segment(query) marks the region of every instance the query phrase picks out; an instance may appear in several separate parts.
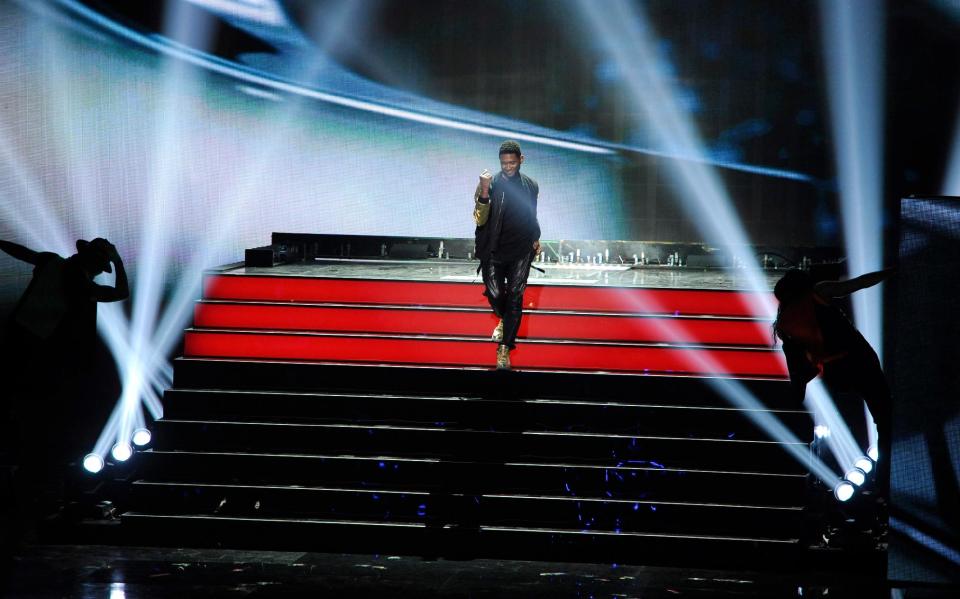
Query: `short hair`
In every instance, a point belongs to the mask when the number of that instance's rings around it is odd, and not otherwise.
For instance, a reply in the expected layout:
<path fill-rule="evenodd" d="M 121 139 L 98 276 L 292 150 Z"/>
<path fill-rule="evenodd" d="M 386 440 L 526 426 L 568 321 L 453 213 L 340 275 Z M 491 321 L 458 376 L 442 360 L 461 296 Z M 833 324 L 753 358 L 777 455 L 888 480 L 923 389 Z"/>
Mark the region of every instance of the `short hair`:
<path fill-rule="evenodd" d="M 507 140 L 500 145 L 499 152 L 500 155 L 509 153 L 516 154 L 518 157 L 522 155 L 521 149 L 519 144 L 515 141 L 511 140 Z"/>

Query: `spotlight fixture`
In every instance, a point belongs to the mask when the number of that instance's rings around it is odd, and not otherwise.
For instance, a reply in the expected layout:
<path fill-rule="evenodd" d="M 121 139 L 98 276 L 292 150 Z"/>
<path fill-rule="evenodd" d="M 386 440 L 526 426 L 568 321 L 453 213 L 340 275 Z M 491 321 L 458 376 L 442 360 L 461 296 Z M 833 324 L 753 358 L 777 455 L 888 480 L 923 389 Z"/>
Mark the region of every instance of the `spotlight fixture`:
<path fill-rule="evenodd" d="M 852 497 L 855 491 L 854 485 L 847 481 L 841 481 L 834 489 L 834 494 L 837 500 L 841 502 L 846 502 Z"/>
<path fill-rule="evenodd" d="M 125 583 L 111 583 L 110 588 L 110 592 L 109 599 L 126 599 L 125 590 Z"/>
<path fill-rule="evenodd" d="M 861 486 L 865 482 L 866 476 L 862 470 L 858 468 L 854 468 L 845 473 L 845 479 L 854 485 Z"/>
<path fill-rule="evenodd" d="M 878 448 L 875 446 L 871 446 L 867 451 L 867 456 L 872 460 L 876 462 L 879 456 L 878 452 Z"/>
<path fill-rule="evenodd" d="M 133 450 L 131 446 L 128 443 L 123 442 L 115 444 L 110 453 L 114 459 L 119 462 L 124 462 L 132 456 Z"/>
<path fill-rule="evenodd" d="M 814 427 L 814 435 L 816 439 L 822 439 L 830 437 L 830 430 L 828 426 L 821 424 Z"/>
<path fill-rule="evenodd" d="M 89 453 L 83 459 L 82 464 L 84 469 L 91 474 L 95 474 L 101 471 L 104 466 L 104 461 L 102 457 L 95 453 Z"/>
<path fill-rule="evenodd" d="M 855 460 L 854 467 L 862 470 L 865 474 L 869 474 L 873 468 L 873 463 L 867 456 L 863 456 Z"/>
<path fill-rule="evenodd" d="M 135 446 L 139 447 L 143 447 L 147 445 L 151 442 L 152 436 L 150 431 L 145 428 L 139 428 L 135 430 L 132 436 L 132 441 Z"/>

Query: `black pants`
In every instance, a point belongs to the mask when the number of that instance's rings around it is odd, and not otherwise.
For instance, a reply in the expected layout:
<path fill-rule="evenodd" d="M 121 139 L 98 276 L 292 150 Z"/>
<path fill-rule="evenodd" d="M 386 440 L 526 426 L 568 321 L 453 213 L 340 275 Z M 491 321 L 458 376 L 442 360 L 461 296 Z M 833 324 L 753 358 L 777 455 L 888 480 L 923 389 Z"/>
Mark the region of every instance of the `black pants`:
<path fill-rule="evenodd" d="M 493 259 L 488 260 L 483 263 L 481 268 L 482 276 L 485 286 L 485 294 L 495 314 L 503 320 L 504 324 L 502 344 L 515 349 L 515 341 L 522 315 L 523 297 L 526 286 L 533 253 L 514 261 L 500 261 Z"/>
<path fill-rule="evenodd" d="M 869 409 L 877 428 L 877 446 L 880 456 L 877 465 L 876 479 L 879 493 L 885 498 L 889 497 L 890 462 L 892 443 L 892 410 L 890 390 L 876 354 L 872 350 L 857 353 L 837 361 L 825 364 L 822 378 L 825 385 L 832 393 L 851 393 L 862 398 Z M 853 411 L 859 416 L 860 410 Z"/>

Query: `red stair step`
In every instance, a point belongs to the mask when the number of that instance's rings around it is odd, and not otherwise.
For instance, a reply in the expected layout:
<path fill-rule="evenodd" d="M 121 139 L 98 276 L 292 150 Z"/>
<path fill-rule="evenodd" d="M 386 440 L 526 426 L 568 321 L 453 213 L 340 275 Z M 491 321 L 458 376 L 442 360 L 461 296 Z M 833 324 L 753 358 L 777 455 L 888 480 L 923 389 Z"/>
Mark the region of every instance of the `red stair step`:
<path fill-rule="evenodd" d="M 190 357 L 262 359 L 409 364 L 487 367 L 494 365 L 495 344 L 481 339 L 364 335 L 213 331 L 190 329 L 185 334 L 184 355 Z M 761 349 L 684 347 L 656 345 L 530 341 L 518 345 L 511 357 L 514 367 L 523 369 L 580 370 L 643 373 L 647 372 L 741 376 L 786 377 L 786 371 L 781 352 Z"/>
<path fill-rule="evenodd" d="M 402 307 L 298 305 L 206 302 L 195 306 L 194 325 L 199 328 L 294 331 L 357 332 L 485 337 L 490 334 L 498 319 L 487 309 L 411 308 Z M 772 336 L 769 321 L 689 317 L 554 313 L 527 311 L 524 316 L 519 333 L 520 338 L 645 342 L 771 346 Z"/>
<path fill-rule="evenodd" d="M 381 280 L 338 278 L 299 277 L 276 275 L 243 275 L 209 274 L 205 281 L 204 297 L 208 299 L 291 302 L 304 303 L 345 303 L 425 306 L 486 307 L 488 302 L 482 294 L 483 286 L 479 283 Z M 764 313 L 759 294 L 742 291 L 718 290 L 664 289 L 626 287 L 530 284 L 523 299 L 526 309 L 692 315 L 706 315 L 772 318 L 772 314 Z"/>

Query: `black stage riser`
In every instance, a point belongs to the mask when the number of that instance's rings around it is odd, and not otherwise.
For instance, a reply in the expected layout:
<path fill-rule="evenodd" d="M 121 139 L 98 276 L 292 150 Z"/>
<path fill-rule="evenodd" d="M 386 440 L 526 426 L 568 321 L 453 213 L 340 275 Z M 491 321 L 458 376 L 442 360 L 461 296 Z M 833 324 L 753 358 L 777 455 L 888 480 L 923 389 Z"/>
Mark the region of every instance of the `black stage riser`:
<path fill-rule="evenodd" d="M 200 546 L 365 553 L 375 547 L 380 555 L 422 555 L 464 559 L 477 558 L 524 559 L 629 564 L 673 564 L 681 561 L 688 567 L 720 567 L 748 565 L 752 568 L 775 567 L 786 570 L 805 567 L 800 543 L 694 536 L 606 534 L 525 529 L 482 529 L 431 528 L 421 525 L 396 525 L 345 523 L 332 521 L 286 520 L 264 520 L 233 518 L 142 515 L 134 512 L 123 515 L 123 522 L 132 538 L 140 538 L 153 544 L 180 546 L 184 538 L 193 539 Z"/>
<path fill-rule="evenodd" d="M 698 377 L 521 371 L 501 372 L 490 370 L 454 368 L 428 368 L 288 362 L 246 361 L 180 358 L 174 361 L 174 389 L 234 389 L 276 391 L 292 390 L 363 393 L 467 396 L 494 399 L 539 398 L 560 398 L 657 404 L 730 407 L 730 403 L 718 393 L 708 378 Z M 741 379 L 737 382 L 766 408 L 777 410 L 797 410 L 803 408 L 792 400 L 789 383 L 782 380 Z M 812 431 L 800 439 L 812 437 Z"/>
<path fill-rule="evenodd" d="M 314 454 L 345 453 L 372 456 L 401 452 L 404 456 L 474 462 L 508 462 L 562 458 L 573 463 L 587 463 L 611 466 L 629 463 L 677 468 L 711 468 L 736 471 L 756 471 L 772 473 L 804 473 L 807 469 L 787 453 L 783 443 L 750 441 L 590 436 L 574 433 L 524 433 L 354 427 L 326 425 L 183 421 L 164 419 L 156 423 L 154 446 L 159 449 Z M 800 451 L 807 451 L 805 444 L 795 444 Z"/>
<path fill-rule="evenodd" d="M 713 472 L 697 470 L 673 470 L 635 465 L 612 467 L 536 464 L 463 463 L 391 458 L 365 458 L 353 456 L 319 456 L 267 454 L 169 452 L 150 450 L 138 454 L 140 479 L 154 482 L 203 482 L 207 484 L 257 484 L 287 486 L 335 486 L 343 488 L 368 488 L 431 492 L 460 492 L 470 494 L 490 494 L 492 482 L 496 493 L 568 496 L 602 499 L 623 499 L 633 501 L 676 501 L 702 503 L 728 503 L 782 507 L 795 507 L 804 503 L 809 478 L 801 475 Z"/>
<path fill-rule="evenodd" d="M 692 436 L 702 438 L 753 440 L 769 440 L 769 436 L 750 421 L 749 413 L 733 409 L 635 405 L 609 405 L 598 402 L 574 403 L 568 400 L 531 401 L 489 400 L 470 398 L 260 392 L 177 390 L 166 391 L 164 398 L 164 414 L 169 419 L 249 419 L 285 422 L 308 420 L 315 422 L 350 422 L 360 424 L 385 424 L 439 426 L 459 429 L 515 431 L 528 430 L 577 431 L 652 436 Z M 808 437 L 813 425 L 808 413 L 800 411 L 778 411 L 770 413 L 799 438 Z"/>
<path fill-rule="evenodd" d="M 423 523 L 430 525 L 459 524 L 474 526 L 519 526 L 545 528 L 567 528 L 574 522 L 584 529 L 609 531 L 752 536 L 787 540 L 802 529 L 804 514 L 801 508 L 781 509 L 748 506 L 583 500 L 553 497 L 479 496 L 374 490 L 367 491 L 312 488 L 150 484 L 138 483 L 133 486 L 134 500 L 141 510 L 156 514 L 184 515 L 205 513 L 223 516 L 261 518 L 294 518 Z"/>

